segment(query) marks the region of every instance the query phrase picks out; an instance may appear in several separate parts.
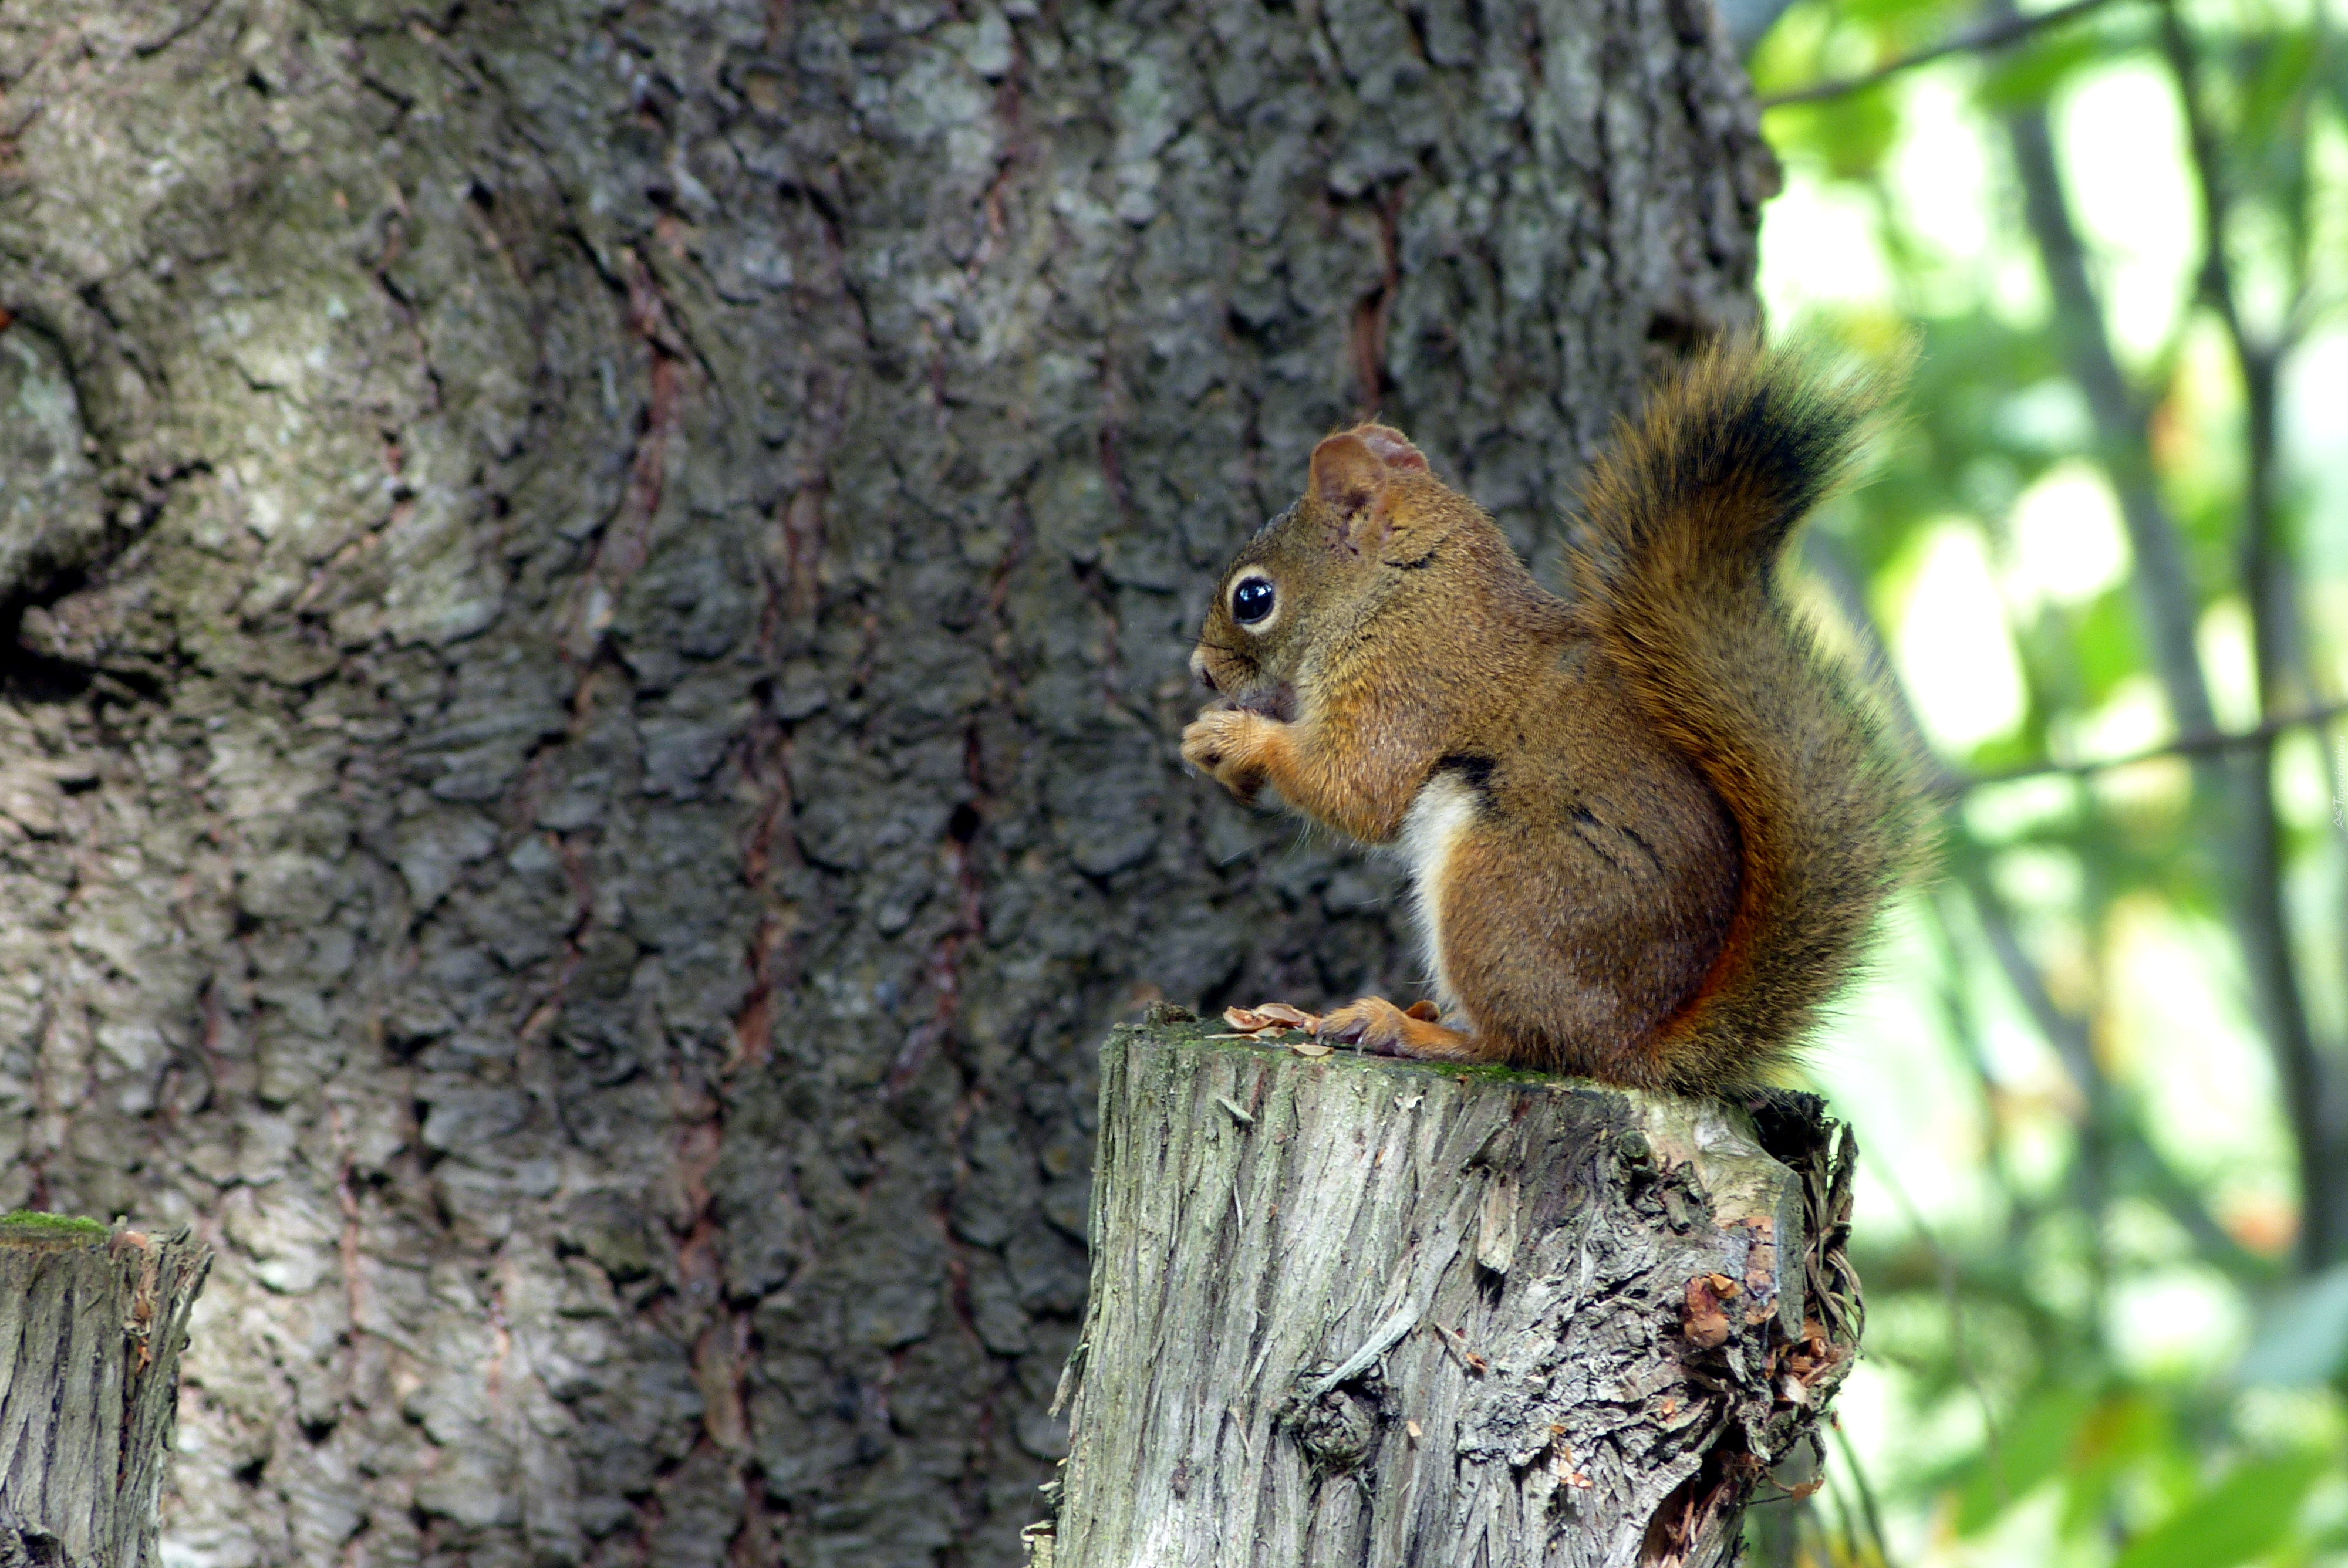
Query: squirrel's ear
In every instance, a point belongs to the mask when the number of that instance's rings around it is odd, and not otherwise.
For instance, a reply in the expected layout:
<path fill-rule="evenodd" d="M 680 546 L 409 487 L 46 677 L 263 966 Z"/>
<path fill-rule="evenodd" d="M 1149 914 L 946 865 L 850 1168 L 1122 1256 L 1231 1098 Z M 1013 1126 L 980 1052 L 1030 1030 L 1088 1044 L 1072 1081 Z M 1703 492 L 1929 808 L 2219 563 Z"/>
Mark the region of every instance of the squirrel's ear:
<path fill-rule="evenodd" d="M 1384 493 L 1388 477 L 1397 473 L 1427 471 L 1428 466 L 1419 450 L 1398 432 L 1382 425 L 1365 425 L 1324 438 L 1313 450 L 1310 465 L 1310 494 L 1344 523 L 1346 542 L 1357 549 L 1375 541 L 1364 538 L 1365 522 L 1381 530 L 1385 520 Z"/>
<path fill-rule="evenodd" d="M 1358 426 L 1347 433 L 1360 440 L 1383 464 L 1389 473 L 1428 472 L 1429 466 L 1423 454 L 1401 432 L 1382 425 L 1370 424 Z"/>
<path fill-rule="evenodd" d="M 1385 464 L 1355 433 L 1346 432 L 1326 437 L 1316 446 L 1310 461 L 1310 489 L 1313 497 L 1327 507 L 1341 514 L 1350 514 L 1370 502 L 1385 482 Z"/>

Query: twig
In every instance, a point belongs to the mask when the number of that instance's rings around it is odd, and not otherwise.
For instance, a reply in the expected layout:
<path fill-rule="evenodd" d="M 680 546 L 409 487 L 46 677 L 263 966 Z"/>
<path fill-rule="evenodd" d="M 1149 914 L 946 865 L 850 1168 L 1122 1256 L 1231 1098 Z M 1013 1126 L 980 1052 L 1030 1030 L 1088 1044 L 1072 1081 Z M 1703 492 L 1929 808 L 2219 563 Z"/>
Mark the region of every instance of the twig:
<path fill-rule="evenodd" d="M 2146 409 L 2130 388 L 2111 345 L 2100 295 L 2090 275 L 2085 248 L 2075 222 L 2045 107 L 2034 102 L 2010 110 L 2005 121 L 2030 233 L 2035 242 L 2054 307 L 2054 335 L 2071 377 L 2086 397 L 2096 436 L 2096 456 L 2116 490 L 2136 562 L 2133 583 L 2142 609 L 2155 670 L 2180 729 L 2193 734 L 2219 728 L 2197 646 L 2199 600 L 2179 531 L 2156 481 Z M 2011 0 L 1990 0 L 1992 15 L 2013 16 Z"/>
<path fill-rule="evenodd" d="M 1411 1330 L 1426 1314 L 1426 1304 L 1422 1298 L 1406 1302 L 1388 1317 L 1350 1358 L 1303 1387 L 1299 1398 L 1307 1404 L 1362 1373 Z"/>
<path fill-rule="evenodd" d="M 2054 999 L 2040 970 L 2023 948 L 2010 912 L 1992 885 L 1981 858 L 1967 846 L 1959 852 L 1956 879 L 1970 902 L 1982 933 L 2014 995 L 2059 1058 L 2083 1099 L 2085 1122 L 2082 1130 L 2080 1209 L 2093 1215 L 2101 1213 L 2115 1174 L 2124 1174 L 2194 1238 L 2203 1256 L 2240 1281 L 2263 1281 L 2272 1276 L 2272 1266 L 2228 1233 L 2211 1214 L 2201 1196 L 2143 1132 L 2141 1104 L 2111 1081 L 2096 1058 L 2085 1021 L 2065 1012 Z"/>
<path fill-rule="evenodd" d="M 2131 392 L 2113 354 L 2105 319 L 2072 217 L 2044 105 L 2033 103 L 2011 110 L 2005 119 L 2028 220 L 2054 299 L 2057 332 L 2072 377 L 2085 395 L 2098 435 L 2098 458 L 2116 492 L 2138 566 L 2135 578 L 2156 664 L 2176 720 L 2189 735 L 2219 731 L 2196 641 L 2198 602 L 2179 532 L 2156 482 L 2147 411 Z M 2237 814 L 2243 868 L 2226 888 L 2265 1038 L 2284 1090 L 2281 1108 L 2291 1128 L 2303 1204 L 2298 1256 L 2304 1267 L 2343 1251 L 2348 1213 L 2322 1108 L 2339 1091 L 2333 1073 L 2314 1047 L 2296 971 L 2281 885 L 2281 835 L 2272 799 L 2271 743 L 2251 747 L 2234 766 L 2196 765 L 2197 784 Z M 2271 520 L 2253 514 L 2244 519 L 2244 586 L 2253 618 L 2263 705 L 2271 713 L 2276 699 L 2271 584 L 2276 576 Z M 2191 139 L 2205 179 L 2204 198 L 2224 190 L 2205 118 Z M 2222 220 L 2205 241 L 2219 249 L 2205 257 L 2204 280 L 2225 277 Z M 2188 43 L 2170 11 L 2163 43 L 2173 53 Z M 2186 49 L 2179 91 L 2194 93 L 2199 67 Z M 2253 419 L 2271 415 L 2252 379 Z M 2012 0 L 1989 0 L 1993 13 L 2012 16 Z"/>
<path fill-rule="evenodd" d="M 2049 775 L 2087 776 L 2166 757 L 2203 755 L 2268 745 L 2284 731 L 2302 726 L 2322 726 L 2348 715 L 2348 702 L 2334 702 L 2276 717 L 2240 732 L 2208 731 L 2183 735 L 2166 744 L 2116 758 L 2034 764 L 2020 768 L 1968 775 L 1941 769 L 1924 785 L 1936 795 L 1957 795 L 1984 786 Z"/>
<path fill-rule="evenodd" d="M 2062 24 L 2101 8 L 2110 0 L 2075 0 L 2047 12 L 2003 17 L 1905 56 L 1861 76 L 1827 81 L 1764 98 L 1758 107 L 1764 109 L 1836 97 L 1859 91 L 1914 67 L 1958 53 L 1999 48 L 2041 30 Z"/>
<path fill-rule="evenodd" d="M 1961 1280 L 1962 1270 L 1953 1253 L 1944 1245 L 1899 1180 L 1892 1165 L 1881 1160 L 1871 1160 L 1879 1181 L 1935 1265 L 1943 1300 L 1949 1313 L 1950 1355 L 1955 1376 L 1972 1396 L 1982 1416 L 1986 1445 L 1993 1457 L 1999 1452 L 2005 1434 L 1995 1404 L 1977 1372 L 1966 1341 Z"/>
<path fill-rule="evenodd" d="M 1920 901 L 1933 917 L 1921 924 L 1937 938 L 1939 967 L 1938 1001 L 1951 1036 L 1961 1043 L 1982 1098 L 1984 1125 L 1995 1125 L 1999 1081 L 1991 1065 L 1975 987 L 1968 983 L 1952 906 L 1959 902 L 1952 892 Z M 2100 1180 L 2107 1162 L 2100 1161 L 2101 1142 L 2088 1133 L 2100 1121 L 2092 1084 L 2081 1083 L 2082 1099 L 2087 1102 L 2077 1166 L 2080 1178 L 2079 1208 L 2090 1216 L 2100 1215 L 2104 1207 Z M 1993 1136 L 1986 1140 L 1984 1155 L 1990 1173 L 2002 1191 L 2020 1195 L 2027 1188 L 2012 1169 L 2007 1140 Z M 1979 908 L 1981 893 L 1972 886 L 1975 855 L 1970 843 L 1961 837 L 1951 848 L 1983 925 L 1992 912 Z M 2016 1235 L 2028 1205 L 2017 1200 L 2008 1210 L 2008 1235 Z"/>
<path fill-rule="evenodd" d="M 1854 1447 L 1838 1424 L 1832 1429 L 1859 1498 L 1862 1512 L 1882 1568 L 1892 1568 L 1888 1542 L 1884 1532 L 1876 1497 Z"/>
<path fill-rule="evenodd" d="M 2239 549 L 2241 587 L 2251 613 L 2254 664 L 2262 710 L 2271 713 L 2286 701 L 2305 701 L 2295 600 L 2279 523 L 2277 466 L 2281 343 L 2255 343 L 2246 324 L 2227 248 L 2232 200 L 2222 150 L 2202 93 L 2200 54 L 2174 0 L 2160 0 L 2160 43 L 2177 86 L 2199 189 L 2204 229 L 2200 292 L 2225 324 L 2245 389 L 2247 461 Z M 2298 1146 L 2302 1204 L 2297 1261 L 2309 1274 L 2331 1262 L 2348 1244 L 2348 1143 L 2324 1112 L 2338 1091 L 2334 1072 L 2316 1046 L 2299 978 L 2284 895 L 2284 834 L 2273 799 L 2271 748 L 2260 748 L 2239 762 L 2242 862 L 2239 894 L 2242 947 L 2284 1088 L 2284 1110 Z"/>
<path fill-rule="evenodd" d="M 2090 1046 L 2085 1027 L 2055 1004 L 2043 976 L 2022 946 L 2007 909 L 1961 832 L 1952 845 L 1962 885 L 1997 962 L 2024 1007 L 2063 1061 L 2088 1109 L 2090 1145 L 2109 1134 L 2120 1141 L 2116 1150 L 2105 1146 L 2099 1159 L 2121 1152 L 2151 1188 L 2154 1196 L 2220 1266 L 2238 1277 L 2257 1277 L 2264 1264 L 2223 1230 L 2143 1132 L 2132 1106 L 2125 1116 Z M 1885 699 L 1890 722 L 1917 762 L 1921 789 L 1947 802 L 1975 785 L 2030 773 L 1968 780 L 1949 768 L 1931 747 L 1854 573 L 1832 538 L 1815 528 L 1808 533 L 1809 563 L 1831 592 L 1857 643 L 1869 682 Z M 2347 711 L 2345 707 L 2297 717 L 2314 722 Z M 2087 771 L 2144 759 L 2140 757 L 2083 765 Z"/>

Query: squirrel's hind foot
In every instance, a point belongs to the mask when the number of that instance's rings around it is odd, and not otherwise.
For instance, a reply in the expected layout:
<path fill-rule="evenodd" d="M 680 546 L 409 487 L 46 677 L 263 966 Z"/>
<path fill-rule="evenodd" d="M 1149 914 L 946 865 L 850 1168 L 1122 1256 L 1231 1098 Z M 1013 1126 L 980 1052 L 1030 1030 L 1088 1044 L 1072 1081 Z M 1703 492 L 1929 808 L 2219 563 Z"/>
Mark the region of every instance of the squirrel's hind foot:
<path fill-rule="evenodd" d="M 1440 1061 L 1481 1061 L 1488 1059 L 1475 1037 L 1443 1026 L 1434 1003 L 1422 1000 L 1406 1010 L 1381 998 L 1365 998 L 1323 1016 L 1316 1031 L 1323 1040 L 1352 1043 L 1369 1053 Z"/>

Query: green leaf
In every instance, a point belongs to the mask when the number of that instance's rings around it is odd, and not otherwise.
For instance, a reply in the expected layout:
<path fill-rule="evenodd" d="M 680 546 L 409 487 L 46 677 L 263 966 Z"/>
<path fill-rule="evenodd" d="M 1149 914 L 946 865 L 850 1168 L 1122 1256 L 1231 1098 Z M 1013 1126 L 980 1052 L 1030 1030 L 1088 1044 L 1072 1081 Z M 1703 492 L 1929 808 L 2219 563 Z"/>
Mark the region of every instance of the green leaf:
<path fill-rule="evenodd" d="M 2144 649 L 2137 622 L 2138 610 L 2128 585 L 2123 583 L 2101 595 L 2075 613 L 2074 637 L 2080 702 L 2089 708 L 2106 701 L 2121 682 L 2146 668 Z"/>
<path fill-rule="evenodd" d="M 2054 1476 L 2075 1449 L 2080 1430 L 2096 1401 L 2081 1389 L 2056 1388 L 2041 1391 L 2024 1404 L 1973 1467 L 1958 1500 L 1954 1525 L 1960 1537 L 1974 1535 Z"/>
<path fill-rule="evenodd" d="M 1767 137 L 1781 155 L 1810 158 L 1824 165 L 1830 177 L 1842 179 L 1859 179 L 1875 172 L 1896 139 L 1900 127 L 1897 99 L 1886 83 L 1819 102 L 1787 106 L 1769 111 L 1766 119 Z"/>
<path fill-rule="evenodd" d="M 1858 35 L 1842 23 L 1838 7 L 1818 0 L 1794 0 L 1758 43 L 1746 63 L 1756 94 L 1764 97 L 1866 68 L 1862 56 L 1854 67 L 1852 45 Z"/>
<path fill-rule="evenodd" d="M 1897 33 L 1885 32 L 1881 41 L 1890 54 L 1906 53 L 1931 40 L 1917 35 L 1930 31 L 1949 32 L 1971 20 L 1974 7 L 1965 4 L 1951 4 L 1949 0 L 1844 0 L 1839 12 L 1855 22 L 1879 24 L 1890 22 L 1908 24 Z M 1947 23 L 1942 28 L 1928 30 L 1918 26 L 1937 13 L 1944 15 Z"/>
<path fill-rule="evenodd" d="M 2036 43 L 1983 77 L 1979 91 L 1983 106 L 1993 110 L 2011 109 L 2044 101 L 2070 74 L 2106 58 L 2109 53 L 2104 40 L 2092 31 L 2067 29 Z"/>
<path fill-rule="evenodd" d="M 2243 1463 L 2128 1545 L 2114 1568 L 2235 1568 L 2272 1550 L 2290 1533 L 2305 1494 L 2331 1463 L 2322 1452 L 2308 1450 L 2276 1459 Z"/>
<path fill-rule="evenodd" d="M 2142 1390 L 2120 1390 L 2104 1399 L 2083 1424 L 2068 1461 L 2061 1528 L 2065 1537 L 2076 1537 L 2100 1525 L 2110 1511 L 2116 1488 L 2139 1460 L 2177 1441 L 2169 1411 Z"/>
<path fill-rule="evenodd" d="M 2318 60 L 2320 42 L 2316 30 L 2312 26 L 2286 32 L 2271 40 L 2263 40 L 2252 57 L 2253 67 L 2241 84 L 2236 138 L 2243 147 L 2259 148 L 2281 132 L 2285 115 L 2292 111 L 2312 82 Z"/>

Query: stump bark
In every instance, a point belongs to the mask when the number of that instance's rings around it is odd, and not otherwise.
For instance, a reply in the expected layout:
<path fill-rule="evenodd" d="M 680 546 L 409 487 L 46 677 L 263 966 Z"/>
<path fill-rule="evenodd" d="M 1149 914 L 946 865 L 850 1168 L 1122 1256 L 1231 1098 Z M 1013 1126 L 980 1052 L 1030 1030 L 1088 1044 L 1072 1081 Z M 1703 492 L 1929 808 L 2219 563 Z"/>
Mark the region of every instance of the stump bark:
<path fill-rule="evenodd" d="M 1104 1047 L 1090 1305 L 1061 1393 L 1072 1404 L 1072 1447 L 1048 1522 L 1030 1529 L 1031 1561 L 1043 1568 L 1141 1568 L 1148 1564 L 1711 1564 L 1735 1560 L 1742 1511 L 1775 1465 L 1817 1453 L 1811 1430 L 1849 1368 L 1860 1327 L 1858 1289 L 1842 1249 L 1855 1146 L 1812 1096 L 1772 1094 L 1747 1107 L 1605 1090 L 1575 1080 L 1267 1048 L 1200 1023 L 1117 1030 Z"/>
<path fill-rule="evenodd" d="M 176 1417 L 179 1365 L 191 1310 L 211 1265 L 211 1249 L 183 1229 L 158 1237 L 46 1215 L 13 1215 L 0 1223 L 0 1564 L 41 1564 L 59 1568 L 143 1568 L 155 1562 L 161 1487 Z"/>

